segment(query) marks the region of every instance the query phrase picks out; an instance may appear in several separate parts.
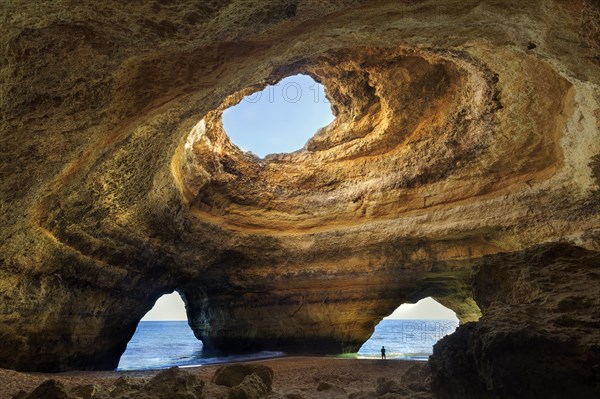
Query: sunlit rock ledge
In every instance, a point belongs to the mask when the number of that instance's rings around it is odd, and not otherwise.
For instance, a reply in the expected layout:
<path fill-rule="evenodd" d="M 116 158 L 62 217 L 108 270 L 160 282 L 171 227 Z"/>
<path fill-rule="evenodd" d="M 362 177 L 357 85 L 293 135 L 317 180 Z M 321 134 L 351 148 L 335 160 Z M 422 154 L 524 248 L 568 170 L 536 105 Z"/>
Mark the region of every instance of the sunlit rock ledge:
<path fill-rule="evenodd" d="M 1 6 L 0 121 L 1 140 L 2 214 L 0 229 L 0 367 L 27 370 L 114 369 L 139 320 L 162 294 L 178 290 L 185 298 L 190 326 L 210 350 L 251 351 L 265 348 L 307 353 L 337 353 L 355 350 L 369 337 L 378 321 L 402 303 L 430 296 L 454 310 L 462 322 L 477 320 L 482 315 L 472 293 L 471 268 L 482 256 L 522 251 L 541 243 L 566 242 L 594 251 L 600 251 L 600 88 L 599 9 L 594 1 L 451 1 L 374 1 L 153 2 L 124 4 L 120 2 L 3 2 Z M 239 150 L 227 138 L 221 124 L 221 112 L 254 91 L 296 73 L 308 74 L 324 85 L 336 119 L 296 152 L 259 158 Z"/>

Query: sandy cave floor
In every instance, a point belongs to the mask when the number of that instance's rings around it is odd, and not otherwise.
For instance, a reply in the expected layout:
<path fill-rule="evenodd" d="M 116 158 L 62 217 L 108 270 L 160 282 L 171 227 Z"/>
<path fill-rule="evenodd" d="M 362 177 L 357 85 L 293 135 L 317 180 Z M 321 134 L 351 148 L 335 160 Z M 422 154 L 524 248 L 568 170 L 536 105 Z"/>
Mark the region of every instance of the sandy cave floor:
<path fill-rule="evenodd" d="M 398 360 L 347 359 L 329 357 L 285 357 L 256 361 L 255 363 L 267 365 L 274 370 L 275 376 L 273 388 L 274 392 L 315 389 L 319 382 L 325 381 L 343 388 L 349 393 L 361 390 L 374 389 L 378 377 L 382 377 L 392 380 L 398 380 L 413 364 L 421 362 Z M 125 376 L 132 378 L 149 378 L 157 374 L 161 370 L 133 371 L 87 371 L 56 373 L 29 373 L 0 369 L 0 399 L 9 399 L 20 390 L 31 391 L 43 381 L 52 378 L 62 381 L 66 386 L 95 383 L 101 385 L 111 385 L 117 378 Z M 184 370 L 196 373 L 202 380 L 210 380 L 216 369 L 223 364 L 187 368 Z"/>

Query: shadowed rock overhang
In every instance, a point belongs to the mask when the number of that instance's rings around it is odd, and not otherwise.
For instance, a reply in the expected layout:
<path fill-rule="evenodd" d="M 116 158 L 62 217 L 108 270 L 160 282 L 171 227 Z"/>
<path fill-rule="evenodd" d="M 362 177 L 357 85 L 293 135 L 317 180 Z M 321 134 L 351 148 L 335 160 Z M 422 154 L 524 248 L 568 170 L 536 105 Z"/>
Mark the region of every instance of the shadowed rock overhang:
<path fill-rule="evenodd" d="M 457 312 L 462 322 L 476 320 L 482 315 L 472 296 L 471 266 L 484 255 L 523 250 L 540 243 L 563 241 L 600 251 L 599 19 L 597 6 L 592 1 L 462 1 L 345 1 L 170 2 L 65 4 L 2 2 L 0 83 L 2 203 L 0 234 L 0 367 L 28 370 L 113 369 L 140 319 L 161 295 L 177 289 L 185 299 L 190 325 L 209 351 L 279 349 L 291 352 L 332 353 L 354 351 L 369 337 L 378 321 L 402 303 L 430 296 Z M 234 147 L 222 129 L 221 112 L 248 95 L 297 72 L 307 74 L 323 84 L 337 119 L 316 133 L 302 150 L 259 159 Z"/>

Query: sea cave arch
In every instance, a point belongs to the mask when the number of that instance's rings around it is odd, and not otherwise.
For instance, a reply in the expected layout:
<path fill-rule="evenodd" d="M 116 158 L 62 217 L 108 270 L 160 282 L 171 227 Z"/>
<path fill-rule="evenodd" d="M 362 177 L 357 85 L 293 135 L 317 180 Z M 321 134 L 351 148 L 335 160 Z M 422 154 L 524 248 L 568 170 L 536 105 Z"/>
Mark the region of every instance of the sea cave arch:
<path fill-rule="evenodd" d="M 378 358 L 383 357 L 381 349 L 385 348 L 386 358 L 395 359 L 426 360 L 432 353 L 432 346 L 442 338 L 454 332 L 458 326 L 459 322 L 455 312 L 441 304 L 431 297 L 426 297 L 413 304 L 404 303 L 377 324 L 373 333 L 366 342 L 362 345 L 357 354 L 359 358 Z"/>
<path fill-rule="evenodd" d="M 181 366 L 199 363 L 198 359 L 202 357 L 202 342 L 195 339 L 193 332 L 188 324 L 185 305 L 179 293 L 175 291 L 161 296 L 144 316 L 138 324 L 134 334 L 128 342 L 125 352 L 121 355 L 117 369 L 121 371 L 162 368 L 173 366 Z"/>
<path fill-rule="evenodd" d="M 190 281 L 183 288 L 190 326 L 198 339 L 203 341 L 205 354 L 227 355 L 263 351 L 279 351 L 291 354 L 328 354 L 355 353 L 371 336 L 377 324 L 396 309 L 399 303 L 414 303 L 423 298 L 430 296 L 455 310 L 460 322 L 476 321 L 482 314 L 473 300 L 468 272 L 453 273 L 449 272 L 429 273 L 418 278 L 398 271 L 391 274 L 386 265 L 373 266 L 369 274 L 357 273 L 351 269 L 337 272 L 335 276 L 306 278 L 305 263 L 292 264 L 289 251 L 278 253 L 265 242 L 251 258 L 248 253 L 228 253 L 204 274 L 201 281 Z M 365 261 L 352 252 L 338 261 L 344 265 L 352 261 L 360 263 Z M 222 272 L 233 268 L 234 272 L 228 275 Z M 261 270 L 257 276 L 257 267 Z"/>
<path fill-rule="evenodd" d="M 3 24 L 2 104 L 2 189 L 0 335 L 0 367 L 34 371 L 113 368 L 141 317 L 165 290 L 182 287 L 193 310 L 192 325 L 204 316 L 210 323 L 198 334 L 217 348 L 238 341 L 239 350 L 267 346 L 342 352 L 356 350 L 378 321 L 399 304 L 430 295 L 456 311 L 461 320 L 476 320 L 480 314 L 473 298 L 483 307 L 529 298 L 513 288 L 534 286 L 538 301 L 581 316 L 544 320 L 559 334 L 574 325 L 572 348 L 590 354 L 586 318 L 579 303 L 596 303 L 596 299 L 552 295 L 543 274 L 547 269 L 564 278 L 566 293 L 593 293 L 596 286 L 576 285 L 574 276 L 595 277 L 586 271 L 599 250 L 598 169 L 598 10 L 593 1 L 547 1 L 540 15 L 538 2 L 464 2 L 459 9 L 449 2 L 439 2 L 439 18 L 432 18 L 431 7 L 400 2 L 299 2 L 292 13 L 282 12 L 279 2 L 233 3 L 188 14 L 188 2 L 178 2 L 154 15 L 144 6 L 126 5 L 127 9 L 97 14 L 86 1 L 73 13 L 50 1 L 42 11 L 33 3 L 5 4 L 14 23 Z M 229 145 L 218 117 L 223 108 L 271 83 L 297 73 L 306 73 L 326 85 L 336 120 L 316 134 L 301 151 L 258 159 Z M 553 260 L 565 258 L 582 273 L 567 273 Z M 491 330 L 509 324 L 489 316 L 480 323 Z M 486 333 L 471 325 L 454 338 Z M 547 362 L 554 365 L 598 364 L 592 357 L 584 362 Z M 200 141 L 189 134 L 204 119 Z M 452 359 L 442 359 L 440 369 L 449 370 Z M 473 353 L 464 363 L 480 367 Z M 503 376 L 495 371 L 483 385 Z"/>

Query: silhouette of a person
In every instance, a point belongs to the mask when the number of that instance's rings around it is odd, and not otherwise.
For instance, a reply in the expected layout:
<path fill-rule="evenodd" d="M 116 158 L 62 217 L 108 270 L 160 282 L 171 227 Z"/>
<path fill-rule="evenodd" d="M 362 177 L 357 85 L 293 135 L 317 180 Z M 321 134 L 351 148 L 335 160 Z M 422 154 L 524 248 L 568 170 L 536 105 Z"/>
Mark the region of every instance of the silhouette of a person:
<path fill-rule="evenodd" d="M 381 360 L 386 359 L 386 350 L 384 346 L 382 346 L 381 351 L 381 359 L 383 359 Z"/>

